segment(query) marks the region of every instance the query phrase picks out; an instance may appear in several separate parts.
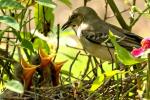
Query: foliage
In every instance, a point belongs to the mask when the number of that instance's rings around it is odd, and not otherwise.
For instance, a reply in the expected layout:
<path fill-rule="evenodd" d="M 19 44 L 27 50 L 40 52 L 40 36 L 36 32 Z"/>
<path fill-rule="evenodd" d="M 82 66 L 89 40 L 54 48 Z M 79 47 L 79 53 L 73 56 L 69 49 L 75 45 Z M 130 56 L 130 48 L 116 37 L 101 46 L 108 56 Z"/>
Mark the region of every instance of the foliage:
<path fill-rule="evenodd" d="M 10 90 L 18 93 L 23 94 L 24 90 L 24 88 L 22 84 L 18 81 L 14 80 L 10 80 L 12 81 L 7 81 L 7 83 L 5 83 L 6 88 Z"/>
<path fill-rule="evenodd" d="M 69 30 L 62 32 L 60 29 L 60 25 L 55 26 L 54 23 L 55 16 L 54 11 L 57 7 L 57 3 L 53 0 L 0 0 L 0 7 L 1 11 L 0 22 L 2 24 L 2 28 L 0 30 L 0 41 L 1 45 L 0 50 L 0 82 L 3 86 L 4 90 L 7 89 L 14 92 L 23 94 L 16 99 L 24 99 L 26 98 L 38 100 L 45 99 L 58 99 L 62 98 L 69 99 L 84 99 L 88 100 L 97 99 L 134 99 L 138 96 L 138 98 L 150 98 L 150 84 L 145 85 L 145 82 L 149 82 L 150 75 L 148 74 L 150 69 L 146 70 L 145 67 L 148 61 L 148 67 L 149 65 L 150 58 L 147 58 L 148 54 L 145 53 L 149 50 L 142 51 L 147 55 L 143 59 L 141 56 L 135 57 L 132 56 L 129 51 L 119 45 L 116 41 L 115 37 L 112 32 L 109 32 L 109 37 L 111 41 L 115 48 L 115 52 L 116 56 L 115 62 L 111 64 L 107 62 L 102 63 L 99 59 L 87 54 L 77 42 L 76 45 L 77 47 L 66 45 L 66 41 L 67 42 L 75 43 L 71 38 L 73 32 Z M 115 0 L 106 0 L 106 9 L 105 16 L 104 20 L 107 20 L 107 14 L 108 4 L 114 14 L 119 23 L 121 27 L 130 31 L 132 30 L 132 28 L 142 16 L 150 16 L 150 0 L 145 0 L 145 6 L 144 10 L 140 9 L 136 4 L 136 0 L 130 1 L 132 0 L 123 0 L 128 4 L 131 9 L 127 11 L 130 13 L 130 18 L 127 22 L 123 17 L 116 4 Z M 64 4 L 71 9 L 71 0 L 58 0 Z M 4 91 L 2 97 L 6 98 L 8 93 L 12 98 L 11 94 Z M 85 6 L 92 0 L 83 0 Z M 144 43 L 149 47 L 149 42 Z M 146 87 L 147 88 L 146 95 L 145 94 Z M 31 26 L 35 28 L 31 29 Z M 35 24 L 32 26 L 33 22 Z"/>

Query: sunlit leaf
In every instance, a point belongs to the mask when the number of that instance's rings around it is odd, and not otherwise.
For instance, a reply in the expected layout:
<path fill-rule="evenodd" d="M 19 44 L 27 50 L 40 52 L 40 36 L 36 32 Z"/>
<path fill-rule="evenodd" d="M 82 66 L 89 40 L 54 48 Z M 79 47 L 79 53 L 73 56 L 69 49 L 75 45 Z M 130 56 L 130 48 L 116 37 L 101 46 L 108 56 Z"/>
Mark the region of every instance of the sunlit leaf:
<path fill-rule="evenodd" d="M 11 81 L 7 81 L 5 84 L 6 88 L 10 90 L 15 92 L 23 94 L 22 93 L 24 92 L 24 88 L 22 84 L 18 81 L 14 80 L 9 80 Z"/>
<path fill-rule="evenodd" d="M 49 47 L 46 41 L 43 40 L 39 38 L 36 38 L 33 44 L 33 47 L 38 50 L 39 48 L 39 47 L 46 50 L 47 54 L 48 53 L 50 52 Z"/>
<path fill-rule="evenodd" d="M 12 17 L 8 16 L 0 16 L 0 22 L 3 23 L 4 23 L 17 30 L 19 30 L 19 26 L 20 27 L 16 20 Z"/>
<path fill-rule="evenodd" d="M 36 2 L 40 5 L 45 6 L 51 8 L 55 8 L 56 6 L 56 4 L 50 0 L 37 0 Z"/>
<path fill-rule="evenodd" d="M 27 49 L 28 49 L 33 52 L 34 51 L 32 43 L 28 40 L 24 39 L 23 39 L 21 43 L 21 46 Z"/>
<path fill-rule="evenodd" d="M 119 60 L 120 61 L 125 65 L 132 65 L 143 62 L 144 60 L 143 59 L 139 59 L 132 56 L 131 53 L 124 48 L 119 45 L 116 41 L 116 38 L 110 30 L 109 34 L 109 38 L 110 36 L 111 41 L 115 47 L 115 51 L 117 55 L 117 57 Z"/>
<path fill-rule="evenodd" d="M 113 76 L 122 72 L 123 71 L 118 70 L 114 70 L 112 71 L 107 71 L 105 74 L 106 77 L 109 78 Z"/>
<path fill-rule="evenodd" d="M 94 81 L 91 88 L 90 87 L 90 91 L 95 91 L 97 89 L 103 84 L 105 76 L 104 78 L 104 74 L 99 74 L 101 75 L 97 77 Z"/>
<path fill-rule="evenodd" d="M 0 0 L 0 8 L 5 9 L 23 9 L 24 7 L 24 6 L 17 2 L 18 1 L 12 0 Z"/>
<path fill-rule="evenodd" d="M 72 5 L 71 4 L 70 0 L 58 0 L 68 6 L 70 9 Z"/>
<path fill-rule="evenodd" d="M 31 6 L 35 4 L 35 0 L 18 0 L 16 1 L 20 2 L 26 6 Z"/>

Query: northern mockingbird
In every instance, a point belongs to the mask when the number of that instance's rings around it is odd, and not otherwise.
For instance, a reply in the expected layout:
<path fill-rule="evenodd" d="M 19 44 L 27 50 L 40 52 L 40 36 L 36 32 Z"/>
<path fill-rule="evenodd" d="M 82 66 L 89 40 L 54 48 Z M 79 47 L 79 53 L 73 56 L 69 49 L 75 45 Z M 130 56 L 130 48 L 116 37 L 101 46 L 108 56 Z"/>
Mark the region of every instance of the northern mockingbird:
<path fill-rule="evenodd" d="M 72 14 L 69 18 L 67 22 L 62 26 L 62 30 L 64 30 L 70 26 L 75 30 L 84 49 L 90 53 L 92 55 L 102 59 L 103 60 L 111 61 L 114 56 L 114 47 L 109 39 L 109 30 L 113 32 L 116 37 L 118 44 L 130 51 L 134 48 L 133 47 L 137 48 L 140 47 L 140 43 L 142 39 L 142 37 L 136 35 L 128 31 L 115 26 L 105 22 L 100 18 L 92 8 L 88 7 L 80 7 L 76 9 L 75 9 Z"/>

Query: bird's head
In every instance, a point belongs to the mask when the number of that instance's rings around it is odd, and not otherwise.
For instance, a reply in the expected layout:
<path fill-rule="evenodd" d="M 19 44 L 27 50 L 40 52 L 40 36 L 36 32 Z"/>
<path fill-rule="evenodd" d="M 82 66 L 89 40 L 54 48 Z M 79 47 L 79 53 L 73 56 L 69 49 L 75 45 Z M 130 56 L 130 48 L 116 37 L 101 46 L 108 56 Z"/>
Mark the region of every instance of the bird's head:
<path fill-rule="evenodd" d="M 67 22 L 62 26 L 62 30 L 64 30 L 69 27 L 74 27 L 78 26 L 84 21 L 87 19 L 88 20 L 94 18 L 92 17 L 97 17 L 97 14 L 96 13 L 92 8 L 88 7 L 80 7 L 76 9 L 75 9 L 72 14 L 69 18 Z"/>

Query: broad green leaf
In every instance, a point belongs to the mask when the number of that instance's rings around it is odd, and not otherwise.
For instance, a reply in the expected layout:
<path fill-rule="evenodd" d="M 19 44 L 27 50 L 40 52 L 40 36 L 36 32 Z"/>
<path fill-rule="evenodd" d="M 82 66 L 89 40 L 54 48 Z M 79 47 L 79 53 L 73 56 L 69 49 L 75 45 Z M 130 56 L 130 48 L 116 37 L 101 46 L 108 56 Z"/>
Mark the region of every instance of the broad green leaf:
<path fill-rule="evenodd" d="M 51 8 L 55 8 L 56 6 L 56 4 L 50 0 L 37 0 L 36 2 L 40 5 L 45 6 Z"/>
<path fill-rule="evenodd" d="M 19 81 L 15 80 L 9 80 L 11 81 L 7 81 L 5 84 L 6 88 L 12 91 L 22 94 L 24 91 L 24 87 L 23 86 Z"/>
<path fill-rule="evenodd" d="M 31 33 L 29 32 L 20 32 L 21 39 L 22 38 L 30 39 L 31 37 Z"/>
<path fill-rule="evenodd" d="M 94 91 L 100 87 L 103 83 L 105 78 L 104 75 L 105 74 L 100 74 L 94 81 L 90 89 L 90 91 Z"/>
<path fill-rule="evenodd" d="M 137 58 L 136 58 L 131 55 L 131 53 L 124 48 L 119 45 L 116 41 L 116 38 L 110 30 L 109 34 L 109 38 L 110 36 L 111 41 L 115 47 L 115 51 L 117 55 L 117 57 L 119 60 L 120 61 L 125 65 L 132 65 L 143 62 L 145 60 Z"/>
<path fill-rule="evenodd" d="M 19 30 L 20 27 L 16 20 L 12 17 L 8 16 L 0 16 L 0 22 L 3 23 L 4 23 L 13 28 L 17 30 Z"/>
<path fill-rule="evenodd" d="M 29 40 L 23 39 L 21 43 L 21 45 L 22 47 L 30 50 L 30 51 L 34 52 L 33 46 L 31 42 Z"/>
<path fill-rule="evenodd" d="M 43 40 L 39 38 L 36 38 L 33 44 L 33 47 L 38 50 L 39 48 L 39 47 L 43 49 L 45 49 L 45 50 L 48 54 L 50 52 L 49 47 L 46 41 Z"/>
<path fill-rule="evenodd" d="M 18 1 L 12 0 L 0 0 L 0 8 L 3 9 L 23 9 L 24 7 L 24 6 L 17 2 Z"/>
<path fill-rule="evenodd" d="M 93 83 L 91 89 L 90 87 L 90 91 L 95 91 L 97 89 L 103 84 L 105 77 L 107 78 L 111 78 L 113 76 L 117 74 L 121 73 L 123 72 L 118 70 L 114 70 L 112 71 L 108 71 L 103 74 L 101 74 L 97 77 Z"/>
<path fill-rule="evenodd" d="M 68 6 L 70 9 L 72 5 L 71 4 L 70 0 L 58 0 Z"/>
<path fill-rule="evenodd" d="M 47 27 L 43 25 L 45 24 L 43 23 L 47 22 L 50 26 L 47 28 L 52 28 L 54 23 L 54 12 L 53 14 L 54 9 L 47 7 L 41 6 L 43 5 L 38 5 L 36 4 L 34 8 L 34 18 L 35 16 L 34 21 L 35 19 L 35 24 L 39 32 L 43 32 L 43 27 Z"/>

